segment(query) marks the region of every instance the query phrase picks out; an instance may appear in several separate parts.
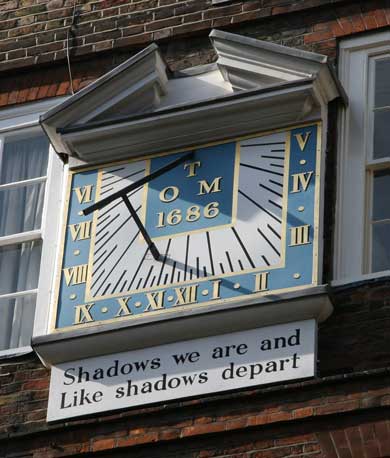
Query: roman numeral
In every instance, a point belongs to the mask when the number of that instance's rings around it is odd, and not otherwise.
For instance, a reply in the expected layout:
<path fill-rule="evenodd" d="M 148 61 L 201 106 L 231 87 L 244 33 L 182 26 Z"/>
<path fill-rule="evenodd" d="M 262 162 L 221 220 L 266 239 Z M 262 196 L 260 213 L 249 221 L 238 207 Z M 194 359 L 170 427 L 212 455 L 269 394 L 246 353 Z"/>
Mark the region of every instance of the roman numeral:
<path fill-rule="evenodd" d="M 197 291 L 198 285 L 196 284 L 197 285 L 192 285 L 187 287 L 179 288 L 175 288 L 174 290 L 176 294 L 177 299 L 174 305 L 176 306 L 181 305 L 185 305 L 195 303 L 197 302 Z"/>
<path fill-rule="evenodd" d="M 132 313 L 127 304 L 131 297 L 132 296 L 128 296 L 128 297 L 121 298 L 117 300 L 119 304 L 119 308 L 116 314 L 116 317 L 119 317 L 131 315 Z"/>
<path fill-rule="evenodd" d="M 260 292 L 268 290 L 268 278 L 269 272 L 261 272 L 263 273 L 258 273 L 254 275 L 255 277 L 255 286 L 253 292 Z"/>
<path fill-rule="evenodd" d="M 313 175 L 313 171 L 309 171 L 311 172 L 307 172 L 296 174 L 292 174 L 292 188 L 291 193 L 297 193 L 302 191 L 300 190 L 306 191 Z"/>
<path fill-rule="evenodd" d="M 75 317 L 74 324 L 80 324 L 87 323 L 95 321 L 94 320 L 91 314 L 91 310 L 94 305 L 93 303 L 91 304 L 87 304 L 75 306 Z"/>
<path fill-rule="evenodd" d="M 309 237 L 310 225 L 303 225 L 305 226 L 301 226 L 290 228 L 291 234 L 290 246 L 296 246 L 300 245 L 309 244 L 310 242 Z"/>
<path fill-rule="evenodd" d="M 163 307 L 164 295 L 165 291 L 157 291 L 159 292 L 151 293 L 146 293 L 146 296 L 149 302 L 145 310 L 145 311 L 149 311 L 150 309 L 155 310 L 162 309 Z"/>
<path fill-rule="evenodd" d="M 91 228 L 92 222 L 90 221 L 85 221 L 87 222 L 83 222 L 75 224 L 69 225 L 69 227 L 71 235 L 73 241 L 78 240 L 82 240 L 89 239 L 91 236 Z"/>
<path fill-rule="evenodd" d="M 87 279 L 88 269 L 88 264 L 82 264 L 84 265 L 79 265 L 63 269 L 65 280 L 67 286 L 72 285 L 78 284 L 85 283 Z"/>
<path fill-rule="evenodd" d="M 294 134 L 295 137 L 302 152 L 305 149 L 309 138 L 311 134 L 310 130 L 308 133 L 307 131 L 303 137 L 302 133 L 296 134 Z"/>
<path fill-rule="evenodd" d="M 212 282 L 212 295 L 211 299 L 220 299 L 220 290 L 221 280 L 217 280 Z"/>
<path fill-rule="evenodd" d="M 74 188 L 73 190 L 75 191 L 79 204 L 91 202 L 92 200 L 92 193 L 93 185 L 86 185 L 86 186 Z"/>

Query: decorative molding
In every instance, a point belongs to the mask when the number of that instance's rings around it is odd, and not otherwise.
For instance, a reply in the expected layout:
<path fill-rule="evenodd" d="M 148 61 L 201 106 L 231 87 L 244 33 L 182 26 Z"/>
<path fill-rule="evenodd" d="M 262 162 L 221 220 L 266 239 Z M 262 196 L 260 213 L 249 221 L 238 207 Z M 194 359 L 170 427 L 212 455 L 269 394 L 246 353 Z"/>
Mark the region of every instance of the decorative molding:
<path fill-rule="evenodd" d="M 81 160 L 80 164 L 109 161 L 121 158 L 198 144 L 201 137 L 205 142 L 223 139 L 228 135 L 246 134 L 288 125 L 306 118 L 319 117 L 319 107 L 344 94 L 336 78 L 328 66 L 326 56 L 294 49 L 225 32 L 214 30 L 209 35 L 218 56 L 217 65 L 203 67 L 170 75 L 155 43 L 148 47 L 41 117 L 41 122 L 57 152 L 67 154 Z"/>

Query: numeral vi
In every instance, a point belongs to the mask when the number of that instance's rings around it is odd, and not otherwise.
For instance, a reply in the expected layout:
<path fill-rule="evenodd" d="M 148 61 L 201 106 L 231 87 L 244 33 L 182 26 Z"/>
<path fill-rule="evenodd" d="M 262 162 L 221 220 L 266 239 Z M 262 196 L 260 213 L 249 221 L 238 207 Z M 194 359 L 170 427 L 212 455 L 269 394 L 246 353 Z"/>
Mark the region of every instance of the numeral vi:
<path fill-rule="evenodd" d="M 74 188 L 75 193 L 79 203 L 81 204 L 83 203 L 87 203 L 92 201 L 92 195 L 93 185 L 86 185 L 86 186 Z"/>

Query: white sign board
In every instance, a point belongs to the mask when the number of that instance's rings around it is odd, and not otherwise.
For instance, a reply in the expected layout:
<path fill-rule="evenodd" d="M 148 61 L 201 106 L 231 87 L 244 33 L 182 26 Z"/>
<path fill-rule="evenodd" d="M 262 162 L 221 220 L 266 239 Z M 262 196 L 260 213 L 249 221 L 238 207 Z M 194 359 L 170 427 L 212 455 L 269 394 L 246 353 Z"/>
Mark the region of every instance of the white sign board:
<path fill-rule="evenodd" d="M 65 363 L 52 367 L 47 421 L 58 420 L 177 399 L 297 379 L 315 376 L 316 347 L 316 320 L 309 320 L 181 342 Z"/>

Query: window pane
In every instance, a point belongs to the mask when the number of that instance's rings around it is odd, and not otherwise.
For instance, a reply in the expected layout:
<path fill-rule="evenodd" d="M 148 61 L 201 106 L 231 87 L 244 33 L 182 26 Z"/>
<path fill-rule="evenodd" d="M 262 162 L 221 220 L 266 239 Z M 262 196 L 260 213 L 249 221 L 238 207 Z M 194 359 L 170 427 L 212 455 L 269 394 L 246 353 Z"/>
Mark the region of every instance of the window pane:
<path fill-rule="evenodd" d="M 378 60 L 375 65 L 375 107 L 379 107 L 390 106 L 390 58 Z"/>
<path fill-rule="evenodd" d="M 372 261 L 372 271 L 375 272 L 386 270 L 390 268 L 390 223 L 378 223 L 372 225 L 373 231 L 373 238 Z"/>
<path fill-rule="evenodd" d="M 37 184 L 2 190 L 0 190 L 0 237 L 32 230 L 40 228 L 41 224 L 42 212 L 44 199 L 45 183 L 37 183 Z"/>
<path fill-rule="evenodd" d="M 390 156 L 390 143 L 389 139 L 390 121 L 390 110 L 385 110 L 383 111 L 378 111 L 374 113 L 374 158 L 381 158 L 385 157 Z"/>
<path fill-rule="evenodd" d="M 4 294 L 33 289 L 37 288 L 38 282 L 39 270 L 41 254 L 41 240 L 29 242 L 1 247 L 0 248 L 0 294 Z"/>
<path fill-rule="evenodd" d="M 34 136 L 26 139 L 20 139 L 14 138 L 8 139 L 6 138 L 3 151 L 0 157 L 0 184 L 15 182 L 47 175 L 47 167 L 49 144 L 47 139 L 42 133 L 38 136 Z"/>
<path fill-rule="evenodd" d="M 1 316 L 0 325 L 0 351 L 30 345 L 31 336 L 32 334 L 36 297 L 35 296 L 27 296 L 11 299 L 0 299 L 0 312 Z"/>
<path fill-rule="evenodd" d="M 386 219 L 390 219 L 390 169 L 385 171 L 377 172 L 374 175 L 374 193 L 373 216 L 374 221 Z"/>

